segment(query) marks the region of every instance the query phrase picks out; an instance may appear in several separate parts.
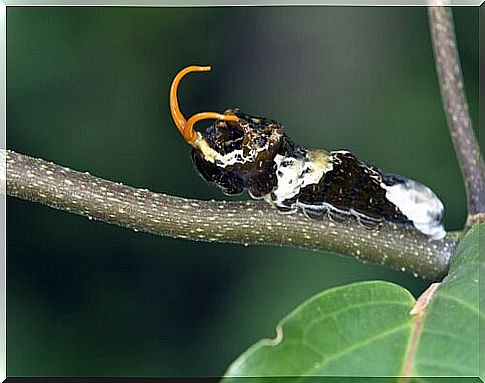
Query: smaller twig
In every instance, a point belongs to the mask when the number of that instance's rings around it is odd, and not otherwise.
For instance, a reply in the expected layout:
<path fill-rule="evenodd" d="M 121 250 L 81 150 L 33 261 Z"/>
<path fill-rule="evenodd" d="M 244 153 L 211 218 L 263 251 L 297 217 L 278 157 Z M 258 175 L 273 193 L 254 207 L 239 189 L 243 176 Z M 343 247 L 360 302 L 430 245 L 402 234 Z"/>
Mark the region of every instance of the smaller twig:
<path fill-rule="evenodd" d="M 463 80 L 461 71 L 451 8 L 447 7 L 429 7 L 428 12 L 436 64 L 441 93 L 448 125 L 460 166 L 464 181 L 467 194 L 468 215 L 467 226 L 469 226 L 479 219 L 485 212 L 485 197 L 481 192 L 484 185 L 485 166 L 482 158 L 477 140 L 474 133 L 466 99 L 464 92 Z"/>

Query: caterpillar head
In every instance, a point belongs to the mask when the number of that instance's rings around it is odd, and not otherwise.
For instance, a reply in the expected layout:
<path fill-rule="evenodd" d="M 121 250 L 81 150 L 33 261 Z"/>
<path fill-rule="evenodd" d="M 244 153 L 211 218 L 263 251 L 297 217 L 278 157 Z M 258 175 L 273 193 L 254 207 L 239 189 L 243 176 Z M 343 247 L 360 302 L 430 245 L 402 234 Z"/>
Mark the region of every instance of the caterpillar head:
<path fill-rule="evenodd" d="M 192 157 L 195 167 L 204 179 L 219 186 L 227 194 L 238 194 L 248 189 L 252 196 L 258 198 L 270 192 L 277 184 L 273 160 L 283 143 L 284 134 L 282 125 L 269 119 L 247 115 L 236 109 L 229 109 L 222 114 L 214 112 L 197 113 L 186 121 L 179 109 L 176 93 L 178 84 L 183 76 L 189 73 L 197 71 L 209 71 L 210 67 L 191 66 L 186 68 L 177 74 L 172 84 L 170 97 L 171 111 L 174 122 L 184 138 L 192 147 Z M 214 124 L 201 132 L 194 130 L 194 125 L 198 122 L 207 119 L 216 120 Z"/>

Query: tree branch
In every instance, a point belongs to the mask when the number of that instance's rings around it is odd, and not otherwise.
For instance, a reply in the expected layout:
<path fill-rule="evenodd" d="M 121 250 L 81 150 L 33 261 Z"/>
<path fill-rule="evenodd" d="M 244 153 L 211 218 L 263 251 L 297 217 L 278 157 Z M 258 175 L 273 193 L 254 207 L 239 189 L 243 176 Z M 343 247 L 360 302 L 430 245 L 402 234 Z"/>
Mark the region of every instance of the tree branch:
<path fill-rule="evenodd" d="M 432 240 L 408 226 L 383 222 L 379 229 L 368 230 L 352 219 L 345 223 L 337 223 L 326 218 L 318 220 L 306 218 L 302 213 L 282 214 L 265 202 L 258 201 L 236 202 L 191 200 L 122 185 L 69 169 L 49 162 L 13 152 L 1 150 L 0 154 L 6 157 L 6 178 L 8 195 L 43 204 L 55 208 L 124 227 L 160 235 L 214 242 L 226 242 L 246 244 L 265 244 L 301 247 L 316 250 L 324 250 L 352 256 L 359 259 L 392 267 L 431 279 L 439 279 L 446 273 L 450 256 L 457 242 L 449 236 L 442 240 Z"/>
<path fill-rule="evenodd" d="M 480 213 L 485 213 L 485 197 L 481 192 L 484 181 L 485 167 L 473 129 L 464 90 L 462 77 L 451 8 L 438 6 L 428 8 L 428 12 L 436 64 L 441 93 L 448 125 L 460 166 L 466 188 L 467 196 L 468 213 L 467 226 L 478 220 Z"/>

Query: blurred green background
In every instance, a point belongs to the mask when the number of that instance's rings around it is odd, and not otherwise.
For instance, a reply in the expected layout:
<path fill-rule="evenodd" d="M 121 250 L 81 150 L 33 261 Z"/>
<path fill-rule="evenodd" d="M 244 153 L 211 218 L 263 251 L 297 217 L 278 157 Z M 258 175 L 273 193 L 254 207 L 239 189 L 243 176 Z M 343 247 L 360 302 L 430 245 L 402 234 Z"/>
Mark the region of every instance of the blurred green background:
<path fill-rule="evenodd" d="M 442 109 L 424 8 L 281 7 L 163 8 L 47 8 L 7 8 L 7 88 L 8 148 L 130 185 L 191 198 L 228 198 L 198 177 L 191 164 L 189 150 L 171 121 L 168 106 L 168 89 L 175 73 L 189 64 L 213 65 L 211 73 L 190 75 L 183 83 L 179 94 L 184 114 L 235 107 L 283 122 L 290 136 L 302 145 L 333 150 L 345 148 L 382 169 L 414 178 L 431 186 L 446 204 L 446 229 L 460 229 L 466 217 L 464 190 Z M 382 279 L 399 283 L 419 295 L 427 283 L 407 275 L 335 255 L 288 248 L 207 244 L 137 233 L 23 201 L 8 198 L 8 375 L 169 376 L 220 376 L 232 360 L 261 337 L 273 337 L 276 323 L 304 300 L 327 288 L 361 280 Z M 455 9 L 457 31 L 467 93 L 474 121 L 478 124 L 478 8 Z"/>

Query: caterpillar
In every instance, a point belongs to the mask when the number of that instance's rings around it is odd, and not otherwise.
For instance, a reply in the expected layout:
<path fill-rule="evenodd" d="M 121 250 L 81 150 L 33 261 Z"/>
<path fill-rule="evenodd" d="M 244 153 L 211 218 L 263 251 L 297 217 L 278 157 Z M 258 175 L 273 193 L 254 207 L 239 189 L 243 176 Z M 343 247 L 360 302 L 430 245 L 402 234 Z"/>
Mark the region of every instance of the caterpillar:
<path fill-rule="evenodd" d="M 177 90 L 181 79 L 189 73 L 211 71 L 210 66 L 189 66 L 179 72 L 173 80 L 170 91 L 170 108 L 173 121 L 187 143 L 192 146 L 191 156 L 194 166 L 203 179 L 218 186 L 225 194 L 234 195 L 247 191 L 252 198 L 265 200 L 282 212 L 290 214 L 300 210 L 310 219 L 320 219 L 326 215 L 339 223 L 353 218 L 369 229 L 376 228 L 384 221 L 411 226 L 431 239 L 442 239 L 446 234 L 442 222 L 444 208 L 442 202 L 427 186 L 405 177 L 387 173 L 360 160 L 349 151 L 328 151 L 321 149 L 310 149 L 297 145 L 284 131 L 283 125 L 271 119 L 246 114 L 238 109 L 228 109 L 224 113 L 210 112 L 198 113 L 186 120 L 180 110 L 177 95 Z M 208 119 L 216 121 L 201 133 L 193 128 L 197 122 Z"/>

